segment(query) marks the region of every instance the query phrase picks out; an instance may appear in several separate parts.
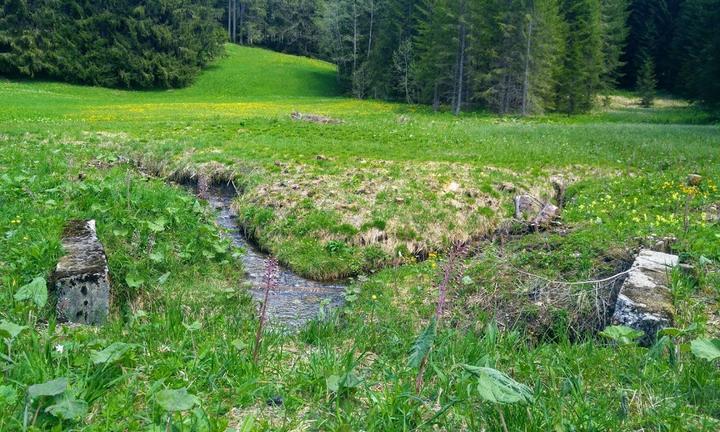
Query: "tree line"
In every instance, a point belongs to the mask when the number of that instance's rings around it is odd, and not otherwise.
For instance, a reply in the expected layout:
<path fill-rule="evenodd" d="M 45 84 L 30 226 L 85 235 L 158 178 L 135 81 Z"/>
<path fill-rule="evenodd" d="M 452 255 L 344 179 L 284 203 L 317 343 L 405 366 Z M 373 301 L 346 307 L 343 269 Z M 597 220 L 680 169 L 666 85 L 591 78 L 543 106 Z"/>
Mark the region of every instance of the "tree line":
<path fill-rule="evenodd" d="M 228 35 L 235 43 L 265 46 L 280 51 L 324 58 L 336 64 L 342 84 L 356 97 L 388 99 L 450 107 L 456 113 L 468 108 L 482 106 L 497 112 L 526 114 L 553 111 L 573 113 L 587 111 L 597 102 L 598 94 L 617 86 L 643 89 L 652 93 L 656 87 L 709 103 L 720 101 L 717 78 L 720 74 L 720 41 L 712 25 L 720 21 L 720 0 L 227 0 Z"/>
<path fill-rule="evenodd" d="M 221 52 L 224 41 L 267 47 L 279 51 L 322 58 L 337 64 L 340 83 L 356 97 L 386 99 L 450 107 L 455 112 L 480 106 L 500 113 L 583 112 L 595 105 L 599 94 L 616 86 L 639 89 L 650 99 L 656 88 L 708 103 L 720 103 L 720 35 L 714 28 L 720 20 L 720 0 L 147 0 L 0 0 L 0 75 L 38 77 L 112 87 L 143 88 L 185 86 Z"/>
<path fill-rule="evenodd" d="M 189 84 L 204 66 L 221 54 L 226 37 L 219 23 L 224 14 L 223 8 L 217 8 L 214 0 L 0 0 L 0 75 L 11 77 L 29 77 L 59 79 L 65 81 L 110 87 L 137 88 L 158 88 L 181 87 Z"/>

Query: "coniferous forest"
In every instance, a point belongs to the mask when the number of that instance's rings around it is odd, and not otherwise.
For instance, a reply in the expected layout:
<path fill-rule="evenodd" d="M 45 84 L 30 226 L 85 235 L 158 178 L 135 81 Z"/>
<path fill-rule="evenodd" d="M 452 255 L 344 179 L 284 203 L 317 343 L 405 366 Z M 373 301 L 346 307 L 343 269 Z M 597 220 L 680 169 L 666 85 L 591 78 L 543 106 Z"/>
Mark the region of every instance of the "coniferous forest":
<path fill-rule="evenodd" d="M 152 0 L 148 1 L 126 0 L 84 0 L 62 1 L 34 0 L 4 0 L 0 13 L 0 75 L 58 79 L 70 82 L 122 88 L 159 88 L 180 87 L 188 85 L 204 66 L 221 52 L 226 38 L 218 23 L 223 11 L 215 8 L 210 0 Z"/>
<path fill-rule="evenodd" d="M 712 104 L 720 101 L 720 36 L 712 29 L 720 19 L 720 0 L 248 0 L 180 0 L 72 2 L 23 0 L 5 0 L 0 25 L 0 72 L 4 75 L 59 78 L 66 81 L 127 88 L 180 87 L 189 84 L 201 68 L 220 53 L 226 38 L 238 44 L 263 46 L 277 51 L 323 58 L 337 65 L 342 86 L 355 97 L 397 100 L 438 106 L 448 104 L 455 113 L 467 108 L 483 107 L 499 113 L 584 112 L 596 103 L 597 93 L 616 87 L 636 89 L 641 70 L 653 72 L 658 89 Z"/>

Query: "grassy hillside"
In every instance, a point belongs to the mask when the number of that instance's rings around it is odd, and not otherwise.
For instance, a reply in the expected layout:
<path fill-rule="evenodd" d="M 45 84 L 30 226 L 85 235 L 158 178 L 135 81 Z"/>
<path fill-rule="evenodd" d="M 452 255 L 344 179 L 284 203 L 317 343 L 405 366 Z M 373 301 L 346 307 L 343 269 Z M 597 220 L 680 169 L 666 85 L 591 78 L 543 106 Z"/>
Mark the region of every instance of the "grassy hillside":
<path fill-rule="evenodd" d="M 176 92 L 174 96 L 182 99 L 197 97 L 235 100 L 240 99 L 259 99 L 287 97 L 334 97 L 339 96 L 334 65 L 310 58 L 287 55 L 257 48 L 244 47 L 228 44 L 226 48 L 226 57 L 204 72 L 193 86 Z"/>
<path fill-rule="evenodd" d="M 14 336 L 2 329 L 6 345 L 0 351 L 0 429 L 148 430 L 172 426 L 178 430 L 500 430 L 505 422 L 509 430 L 717 430 L 720 426 L 720 376 L 716 363 L 694 357 L 687 344 L 696 337 L 717 335 L 720 243 L 717 214 L 720 201 L 720 128 L 714 114 L 667 99 L 653 109 L 640 109 L 631 95 L 613 96 L 609 105 L 583 116 L 499 117 L 476 112 L 457 117 L 415 106 L 339 97 L 331 64 L 256 49 L 228 46 L 228 54 L 187 89 L 157 92 L 130 92 L 46 82 L 0 80 L 0 323 L 26 326 Z M 265 342 L 257 365 L 251 355 L 257 320 L 242 280 L 238 251 L 230 248 L 213 223 L 213 209 L 185 191 L 136 171 L 137 163 L 163 176 L 207 175 L 234 181 L 245 193 L 235 202 L 240 218 L 262 246 L 298 272 L 320 279 L 352 276 L 348 305 L 325 322 L 315 322 L 299 334 L 272 334 Z M 676 237 L 673 248 L 693 270 L 671 276 L 679 333 L 655 350 L 607 342 L 587 323 L 593 306 L 582 291 L 568 304 L 537 304 L 527 295 L 534 283 L 516 269 L 567 281 L 606 276 L 623 267 L 641 245 L 653 245 L 663 237 Z M 65 220 L 94 217 L 108 254 L 115 301 L 110 324 L 97 329 L 56 325 L 52 308 L 14 295 L 35 277 L 48 277 L 62 251 L 58 239 Z M 473 253 L 461 264 L 468 278 L 450 287 L 448 311 L 438 332 L 421 392 L 415 391 L 417 369 L 408 366 L 408 351 L 432 315 L 448 246 L 455 240 L 472 241 Z M 512 214 L 514 194 L 530 193 L 549 199 L 554 176 L 569 182 L 562 227 L 493 241 L 486 238 Z M 534 403 L 497 407 L 481 399 L 475 377 L 460 365 L 491 366 L 530 386 Z M 66 376 L 77 417 L 63 420 L 52 397 L 26 398 L 28 386 Z M 161 390 L 181 388 L 196 396 L 191 411 L 167 412 L 157 400 Z M 291 111 L 330 116 L 338 123 L 321 124 L 290 119 Z M 96 364 L 97 352 L 122 341 L 121 354 Z M 684 181 L 690 172 L 704 176 L 700 187 L 688 188 Z M 283 406 L 267 405 L 280 396 Z M 345 386 L 332 384 L 343 376 Z"/>

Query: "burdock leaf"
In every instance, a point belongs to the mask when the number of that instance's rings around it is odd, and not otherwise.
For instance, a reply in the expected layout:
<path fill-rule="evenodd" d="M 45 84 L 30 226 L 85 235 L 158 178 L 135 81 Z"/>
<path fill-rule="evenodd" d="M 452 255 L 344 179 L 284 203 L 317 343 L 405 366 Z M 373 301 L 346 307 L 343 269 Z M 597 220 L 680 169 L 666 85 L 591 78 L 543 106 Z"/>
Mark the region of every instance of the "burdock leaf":
<path fill-rule="evenodd" d="M 189 410 L 200 403 L 199 399 L 195 396 L 187 392 L 187 388 L 181 388 L 179 389 L 168 389 L 158 392 L 155 396 L 155 400 L 158 405 L 166 411 L 170 412 L 185 411 Z"/>
<path fill-rule="evenodd" d="M 68 384 L 68 379 L 65 377 L 61 377 L 44 383 L 31 385 L 28 389 L 28 394 L 31 399 L 44 396 L 55 396 L 59 395 L 63 393 L 67 390 Z"/>
<path fill-rule="evenodd" d="M 190 332 L 194 332 L 199 330 L 203 327 L 199 321 L 194 321 L 194 322 L 190 324 L 182 323 L 183 327 L 185 327 L 186 330 Z"/>
<path fill-rule="evenodd" d="M 708 360 L 713 361 L 720 358 L 720 339 L 696 339 L 691 342 L 691 351 L 696 357 Z"/>
<path fill-rule="evenodd" d="M 38 308 L 44 307 L 47 302 L 48 296 L 46 279 L 42 277 L 39 277 L 34 279 L 28 284 L 20 288 L 14 297 L 16 301 L 21 301 L 30 300 L 35 303 Z"/>
<path fill-rule="evenodd" d="M 492 368 L 467 365 L 462 365 L 464 369 L 474 375 L 477 379 L 477 388 L 481 398 L 486 401 L 493 403 L 510 404 L 520 402 L 529 403 L 533 403 L 533 397 L 529 387 L 514 380 L 504 373 Z"/>
<path fill-rule="evenodd" d="M 331 375 L 326 378 L 326 386 L 329 391 L 334 392 L 338 392 L 338 391 L 340 387 L 340 377 L 337 375 Z"/>
<path fill-rule="evenodd" d="M 626 326 L 618 325 L 613 326 L 609 326 L 599 333 L 600 335 L 624 345 L 632 343 L 637 339 L 644 335 L 643 331 L 634 329 Z"/>
<path fill-rule="evenodd" d="M 83 400 L 68 397 L 61 400 L 61 401 L 48 407 L 45 411 L 57 418 L 64 420 L 75 420 L 85 415 L 88 410 L 88 404 Z"/>
<path fill-rule="evenodd" d="M 133 288 L 137 288 L 141 287 L 144 283 L 145 281 L 139 275 L 135 273 L 132 273 L 127 275 L 125 279 L 128 286 L 128 287 Z"/>
<path fill-rule="evenodd" d="M 28 328 L 25 326 L 18 325 L 12 322 L 4 319 L 0 321 L 0 337 L 11 340 L 12 341 L 24 330 Z"/>
<path fill-rule="evenodd" d="M 423 360 L 429 352 L 433 345 L 436 333 L 436 319 L 433 317 L 428 325 L 418 337 L 414 343 L 411 349 L 408 363 L 410 367 L 415 368 L 419 367 Z"/>
<path fill-rule="evenodd" d="M 136 345 L 119 342 L 115 342 L 100 351 L 92 351 L 90 357 L 91 361 L 95 364 L 113 363 L 123 358 L 128 352 L 136 347 Z"/>

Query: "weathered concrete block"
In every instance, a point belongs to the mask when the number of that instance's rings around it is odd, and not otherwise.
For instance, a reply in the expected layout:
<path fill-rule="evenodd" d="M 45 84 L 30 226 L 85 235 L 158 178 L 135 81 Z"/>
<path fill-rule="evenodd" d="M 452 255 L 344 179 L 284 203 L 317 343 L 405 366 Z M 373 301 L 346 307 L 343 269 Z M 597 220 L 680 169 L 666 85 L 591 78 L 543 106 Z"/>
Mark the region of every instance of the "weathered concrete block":
<path fill-rule="evenodd" d="M 640 251 L 628 274 L 627 278 L 620 289 L 613 316 L 614 323 L 641 330 L 646 334 L 640 342 L 646 344 L 650 343 L 655 339 L 657 331 L 672 325 L 674 312 L 669 284 L 669 273 L 673 267 L 678 266 L 678 256 L 644 249 Z"/>
<path fill-rule="evenodd" d="M 68 222 L 63 233 L 62 244 L 65 254 L 59 261 L 53 275 L 53 283 L 57 296 L 57 313 L 59 321 L 96 325 L 104 323 L 109 313 L 110 288 L 109 275 L 106 256 L 102 245 L 97 238 L 95 220 L 74 220 Z"/>

